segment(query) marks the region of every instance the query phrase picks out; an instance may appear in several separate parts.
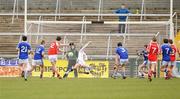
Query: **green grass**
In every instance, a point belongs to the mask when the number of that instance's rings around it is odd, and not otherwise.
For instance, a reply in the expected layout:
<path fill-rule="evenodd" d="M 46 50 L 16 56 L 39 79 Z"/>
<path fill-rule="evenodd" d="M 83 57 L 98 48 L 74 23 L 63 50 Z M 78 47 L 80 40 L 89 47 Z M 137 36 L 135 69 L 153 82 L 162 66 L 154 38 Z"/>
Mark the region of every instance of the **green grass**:
<path fill-rule="evenodd" d="M 154 79 L 151 83 L 146 80 L 148 79 L 141 79 L 129 78 L 125 80 L 119 79 L 113 80 L 115 79 L 68 79 L 60 80 L 53 78 L 46 78 L 42 79 L 36 78 L 32 77 L 34 78 L 29 78 L 27 82 L 20 78 L 0 78 L 0 99 L 180 99 L 180 79 L 165 80 L 163 79 Z"/>

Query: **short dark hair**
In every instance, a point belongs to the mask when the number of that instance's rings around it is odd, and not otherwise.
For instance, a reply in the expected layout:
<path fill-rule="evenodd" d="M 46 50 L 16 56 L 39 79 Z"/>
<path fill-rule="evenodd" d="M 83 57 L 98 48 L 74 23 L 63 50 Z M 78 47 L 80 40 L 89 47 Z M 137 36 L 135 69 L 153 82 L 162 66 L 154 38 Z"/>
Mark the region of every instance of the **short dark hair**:
<path fill-rule="evenodd" d="M 173 40 L 171 39 L 169 39 L 169 43 L 172 44 L 173 44 Z"/>
<path fill-rule="evenodd" d="M 22 41 L 27 41 L 27 36 L 23 35 L 22 37 Z"/>
<path fill-rule="evenodd" d="M 118 47 L 122 46 L 122 43 L 120 41 L 117 45 Z"/>
<path fill-rule="evenodd" d="M 45 40 L 43 40 L 42 39 L 41 44 L 45 44 Z"/>
<path fill-rule="evenodd" d="M 149 47 L 147 46 L 149 45 L 144 45 L 145 48 Z"/>
<path fill-rule="evenodd" d="M 152 41 L 156 42 L 157 40 L 155 36 L 154 38 L 153 36 Z"/>
<path fill-rule="evenodd" d="M 68 44 L 70 45 L 68 46 L 71 46 L 75 44 L 72 42 Z"/>
<path fill-rule="evenodd" d="M 168 39 L 163 39 L 164 44 L 165 43 L 168 43 L 169 42 Z"/>
<path fill-rule="evenodd" d="M 56 39 L 58 41 L 60 41 L 62 38 L 59 36 L 57 36 Z"/>

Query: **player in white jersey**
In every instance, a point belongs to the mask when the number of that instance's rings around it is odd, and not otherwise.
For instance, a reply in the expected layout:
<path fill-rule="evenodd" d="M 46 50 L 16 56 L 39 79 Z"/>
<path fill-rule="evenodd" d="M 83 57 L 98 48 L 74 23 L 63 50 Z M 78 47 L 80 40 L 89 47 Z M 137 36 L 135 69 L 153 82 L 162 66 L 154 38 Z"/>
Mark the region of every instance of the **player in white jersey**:
<path fill-rule="evenodd" d="M 85 60 L 87 60 L 88 59 L 86 53 L 84 51 L 87 46 L 92 42 L 90 41 L 87 43 L 79 50 L 77 62 L 75 65 L 76 66 L 71 67 L 73 68 L 69 70 L 64 74 L 63 78 L 66 78 L 68 76 L 69 72 L 74 71 L 72 70 L 79 68 L 77 67 L 81 67 L 85 68 L 85 73 L 88 74 L 89 74 L 89 73 L 91 69 L 87 64 L 86 66 Z"/>

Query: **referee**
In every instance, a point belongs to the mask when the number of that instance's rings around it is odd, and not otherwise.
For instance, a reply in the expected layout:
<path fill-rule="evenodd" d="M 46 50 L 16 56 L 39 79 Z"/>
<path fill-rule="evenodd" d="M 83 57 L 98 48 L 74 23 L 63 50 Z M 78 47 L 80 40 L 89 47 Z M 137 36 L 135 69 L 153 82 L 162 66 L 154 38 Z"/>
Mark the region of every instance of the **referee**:
<path fill-rule="evenodd" d="M 77 51 L 74 43 L 70 43 L 69 46 L 70 46 L 70 50 L 68 51 L 66 55 L 68 62 L 68 67 L 66 71 L 66 73 L 69 69 L 73 68 L 71 67 L 74 66 L 76 63 L 78 56 L 78 51 Z M 76 68 L 74 71 L 74 77 L 77 78 L 78 77 L 78 73 Z"/>

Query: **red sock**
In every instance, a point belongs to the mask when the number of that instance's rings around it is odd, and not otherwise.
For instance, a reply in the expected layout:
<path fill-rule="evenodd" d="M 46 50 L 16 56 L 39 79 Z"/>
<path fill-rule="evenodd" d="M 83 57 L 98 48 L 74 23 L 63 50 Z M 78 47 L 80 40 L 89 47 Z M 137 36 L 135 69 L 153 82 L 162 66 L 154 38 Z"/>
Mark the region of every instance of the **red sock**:
<path fill-rule="evenodd" d="M 148 77 L 151 77 L 153 72 L 152 70 L 149 70 L 148 75 Z"/>

